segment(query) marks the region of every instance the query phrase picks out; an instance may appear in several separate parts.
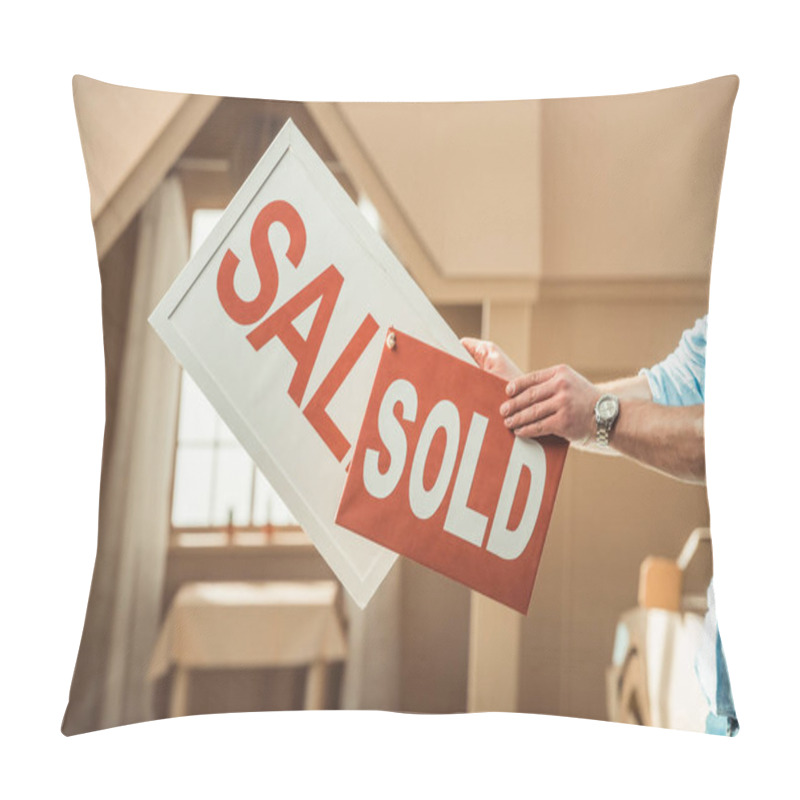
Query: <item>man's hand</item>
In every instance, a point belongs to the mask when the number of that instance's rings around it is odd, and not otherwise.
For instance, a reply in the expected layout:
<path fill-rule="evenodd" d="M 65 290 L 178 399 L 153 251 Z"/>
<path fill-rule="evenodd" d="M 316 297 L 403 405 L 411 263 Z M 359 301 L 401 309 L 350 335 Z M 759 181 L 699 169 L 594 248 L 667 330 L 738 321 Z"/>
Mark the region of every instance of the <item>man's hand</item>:
<path fill-rule="evenodd" d="M 499 347 L 492 342 L 467 337 L 460 339 L 461 343 L 481 368 L 506 380 L 512 380 L 524 374 Z"/>
<path fill-rule="evenodd" d="M 507 385 L 506 392 L 510 399 L 503 403 L 500 408 L 506 425 L 516 436 L 531 437 L 554 435 L 574 442 L 586 440 L 595 434 L 594 407 L 602 393 L 597 387 L 569 366 L 559 365 L 514 378 Z"/>
<path fill-rule="evenodd" d="M 646 466 L 687 482 L 705 484 L 704 405 L 673 407 L 654 403 L 647 379 L 644 374 L 595 385 L 567 365 L 554 366 L 524 375 L 498 347 L 491 342 L 473 339 L 462 339 L 462 343 L 482 368 L 508 380 L 506 391 L 508 398 L 499 408 L 506 425 L 516 436 L 533 437 L 555 435 L 599 452 L 623 454 Z M 592 444 L 596 433 L 594 407 L 603 393 L 615 393 L 620 399 L 620 414 L 609 438 L 609 448 L 599 448 Z"/>

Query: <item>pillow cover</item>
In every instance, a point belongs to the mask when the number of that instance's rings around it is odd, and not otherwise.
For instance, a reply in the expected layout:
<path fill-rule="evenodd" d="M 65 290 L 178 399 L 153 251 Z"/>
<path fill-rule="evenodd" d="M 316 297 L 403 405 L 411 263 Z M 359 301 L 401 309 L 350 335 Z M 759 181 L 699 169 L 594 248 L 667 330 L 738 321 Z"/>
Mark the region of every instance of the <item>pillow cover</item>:
<path fill-rule="evenodd" d="M 523 616 L 411 561 L 398 560 L 364 610 L 352 603 L 285 507 L 148 325 L 146 319 L 287 119 L 293 121 L 457 335 L 496 342 L 525 371 L 566 363 L 597 386 L 662 363 L 708 308 L 709 275 L 726 145 L 738 79 L 732 76 L 634 95 L 483 103 L 310 103 L 181 95 L 115 86 L 75 76 L 75 105 L 89 183 L 102 286 L 106 377 L 106 422 L 95 572 L 63 732 L 72 734 L 170 715 L 302 707 L 365 708 L 429 713 L 504 710 L 617 720 L 714 732 L 735 732 L 734 714 L 713 615 L 708 537 L 709 514 L 705 489 L 624 459 L 573 449 L 567 460 L 530 607 Z M 649 556 L 667 560 L 657 570 Z"/>

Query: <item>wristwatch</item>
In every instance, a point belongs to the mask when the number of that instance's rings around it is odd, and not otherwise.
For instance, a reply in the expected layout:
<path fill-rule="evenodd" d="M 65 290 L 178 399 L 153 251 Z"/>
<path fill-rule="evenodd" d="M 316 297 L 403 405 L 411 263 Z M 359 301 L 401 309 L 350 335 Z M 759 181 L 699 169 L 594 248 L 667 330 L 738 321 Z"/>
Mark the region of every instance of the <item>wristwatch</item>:
<path fill-rule="evenodd" d="M 608 441 L 611 430 L 619 414 L 619 398 L 612 394 L 605 394 L 600 397 L 595 406 L 596 436 L 596 441 L 599 446 L 608 447 Z"/>

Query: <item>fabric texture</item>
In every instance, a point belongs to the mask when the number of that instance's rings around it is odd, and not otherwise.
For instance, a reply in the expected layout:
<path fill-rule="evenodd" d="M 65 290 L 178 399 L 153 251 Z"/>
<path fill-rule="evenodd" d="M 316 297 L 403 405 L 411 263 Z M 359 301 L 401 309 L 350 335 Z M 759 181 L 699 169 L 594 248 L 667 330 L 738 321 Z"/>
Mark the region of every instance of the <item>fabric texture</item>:
<path fill-rule="evenodd" d="M 266 581 L 262 582 L 196 582 L 184 584 L 174 599 L 163 625 L 150 662 L 149 677 L 156 678 L 166 674 L 172 662 L 183 666 L 204 668 L 303 665 L 317 661 L 335 661 L 345 658 L 346 646 L 335 607 L 337 584 L 333 581 Z"/>
<path fill-rule="evenodd" d="M 650 368 L 641 369 L 639 373 L 647 377 L 654 402 L 670 406 L 686 406 L 704 403 L 705 370 L 707 335 L 707 315 L 696 320 L 693 327 L 684 331 L 677 347 L 666 359 Z M 706 723 L 706 733 L 733 736 L 738 732 L 739 726 L 734 707 L 728 672 L 717 621 L 712 579 L 707 591 L 708 610 L 704 620 L 703 635 L 695 661 L 695 669 L 710 710 Z"/>
<path fill-rule="evenodd" d="M 647 377 L 654 402 L 662 405 L 683 406 L 702 404 L 704 400 L 707 324 L 707 315 L 696 320 L 693 327 L 684 331 L 677 347 L 665 360 L 648 369 L 643 369 L 639 372 Z"/>
<path fill-rule="evenodd" d="M 115 435 L 112 448 L 107 434 L 101 489 L 100 524 L 104 534 L 99 540 L 92 596 L 96 600 L 89 605 L 63 729 L 68 734 L 148 720 L 154 691 L 142 668 L 132 670 L 130 664 L 146 665 L 159 627 L 167 552 L 169 499 L 180 375 L 178 365 L 149 329 L 146 316 L 184 265 L 189 253 L 189 236 L 185 221 L 185 203 L 181 182 L 171 175 L 160 184 L 140 212 L 130 287 L 124 291 L 130 310 L 122 320 L 111 316 L 106 301 L 123 282 L 112 260 L 104 277 L 104 316 L 124 328 L 123 345 L 115 359 L 118 371 L 119 393 L 114 412 Z M 113 336 L 106 335 L 107 358 Z"/>
<path fill-rule="evenodd" d="M 704 622 L 703 637 L 699 646 L 695 664 L 695 668 L 701 687 L 709 705 L 709 712 L 706 722 L 706 732 L 718 735 L 735 736 L 739 729 L 739 725 L 733 701 L 729 675 L 716 616 L 713 579 L 707 590 L 708 610 Z"/>
<path fill-rule="evenodd" d="M 694 317 L 697 299 L 707 288 L 731 115 L 739 81 L 733 74 L 689 85 L 633 94 L 472 103 L 327 103 L 197 95 L 113 85 L 78 75 L 73 78 L 75 109 L 89 187 L 98 263 L 102 284 L 106 393 L 106 419 L 98 528 L 95 567 L 63 731 L 68 736 L 168 716 L 171 694 L 184 695 L 186 713 L 298 706 L 287 687 L 233 679 L 215 668 L 194 682 L 194 704 L 179 673 L 191 670 L 169 649 L 167 674 L 148 675 L 164 619 L 182 586 L 191 582 L 312 580 L 329 576 L 313 548 L 246 547 L 214 525 L 176 522 L 176 443 L 183 419 L 179 365 L 147 320 L 202 237 L 188 227 L 195 211 L 221 211 L 233 198 L 287 119 L 292 119 L 351 196 L 362 200 L 405 268 L 459 336 L 489 335 L 520 361 L 579 364 L 590 374 L 630 374 L 673 348 L 672 335 Z M 575 470 L 558 498 L 567 513 L 553 515 L 552 535 L 571 545 L 544 554 L 534 602 L 542 612 L 531 613 L 520 628 L 493 627 L 491 611 L 476 613 L 465 587 L 412 563 L 390 573 L 366 609 L 344 595 L 346 662 L 330 683 L 343 708 L 430 713 L 507 710 L 599 718 L 603 715 L 602 685 L 586 690 L 586 674 L 603 675 L 617 612 L 602 583 L 625 580 L 623 568 L 612 557 L 598 571 L 591 545 L 601 533 L 622 530 L 625 546 L 638 547 L 656 508 L 661 518 L 650 542 L 655 547 L 706 515 L 706 499 L 693 486 L 680 489 L 688 502 L 668 502 L 675 486 L 661 485 L 642 469 L 616 496 L 601 497 Z M 224 482 L 204 440 L 181 492 L 217 509 L 261 503 L 254 481 L 239 481 L 233 468 Z M 652 372 L 652 387 L 668 403 L 693 384 L 702 401 L 703 365 L 678 356 Z M 287 297 L 332 260 L 308 256 L 303 275 L 285 257 L 283 231 L 272 242 Z M 230 249 L 243 255 L 243 287 L 259 274 L 245 240 Z M 352 409 L 345 387 L 330 403 L 332 421 Z M 347 286 L 342 304 L 364 289 Z M 688 336 L 687 354 L 704 351 Z M 290 357 L 276 338 L 275 358 Z M 324 231 L 313 231 L 308 242 L 325 241 Z M 565 614 L 555 626 L 547 610 Z"/>

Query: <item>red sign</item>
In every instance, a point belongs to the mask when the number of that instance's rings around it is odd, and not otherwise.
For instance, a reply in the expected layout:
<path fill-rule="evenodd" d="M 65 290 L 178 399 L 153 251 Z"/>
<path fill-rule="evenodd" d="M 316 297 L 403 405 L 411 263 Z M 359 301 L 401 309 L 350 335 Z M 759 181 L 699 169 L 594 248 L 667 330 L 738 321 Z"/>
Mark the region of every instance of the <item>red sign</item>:
<path fill-rule="evenodd" d="M 569 443 L 553 437 L 537 440 L 515 437 L 505 426 L 498 409 L 504 400 L 504 380 L 395 330 L 392 343 L 384 347 L 336 518 L 336 523 L 429 567 L 523 613 L 527 611 Z"/>

